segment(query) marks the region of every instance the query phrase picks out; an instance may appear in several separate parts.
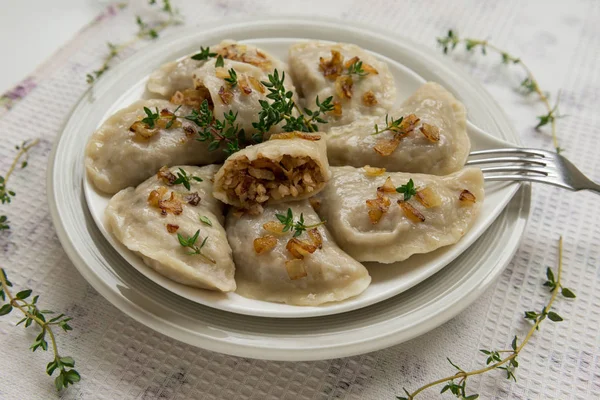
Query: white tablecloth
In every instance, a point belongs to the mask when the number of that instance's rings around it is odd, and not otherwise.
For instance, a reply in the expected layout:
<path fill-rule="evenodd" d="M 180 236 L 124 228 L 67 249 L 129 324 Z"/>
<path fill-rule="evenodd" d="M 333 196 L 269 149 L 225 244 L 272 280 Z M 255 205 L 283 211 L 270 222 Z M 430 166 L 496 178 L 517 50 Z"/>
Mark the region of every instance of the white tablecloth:
<path fill-rule="evenodd" d="M 546 267 L 557 265 L 556 240 L 565 235 L 564 283 L 579 295 L 575 301 L 558 300 L 557 309 L 566 321 L 555 324 L 547 322 L 522 353 L 516 383 L 505 380 L 501 370 L 473 380 L 468 385 L 484 399 L 591 399 L 600 397 L 600 265 L 599 261 L 600 215 L 597 196 L 590 193 L 572 193 L 546 186 L 534 185 L 531 217 L 524 240 L 510 265 L 486 294 L 456 318 L 425 335 L 398 346 L 362 356 L 326 361 L 290 363 L 242 359 L 195 348 L 160 335 L 118 311 L 85 282 L 65 255 L 53 229 L 46 202 L 45 171 L 51 144 L 70 108 L 87 88 L 84 75 L 101 65 L 107 42 L 124 42 L 136 32 L 133 16 L 141 1 L 126 9 L 107 13 L 89 26 L 17 89 L 0 98 L 0 171 L 6 172 L 14 153 L 14 145 L 27 138 L 40 137 L 42 143 L 32 150 L 28 169 L 14 173 L 10 184 L 18 193 L 13 203 L 0 209 L 12 222 L 12 231 L 0 233 L 1 263 L 16 287 L 30 287 L 39 295 L 42 306 L 74 316 L 72 333 L 58 335 L 62 353 L 74 356 L 83 381 L 58 395 L 44 370 L 51 354 L 27 350 L 36 335 L 31 328 L 14 327 L 18 314 L 0 318 L 0 399 L 159 399 L 393 399 L 403 387 L 412 388 L 454 372 L 446 361 L 446 355 L 464 368 L 476 368 L 485 361 L 478 353 L 479 348 L 506 348 L 515 333 L 522 337 L 530 325 L 521 318 L 524 310 L 541 308 L 549 296 L 542 284 Z M 592 178 L 600 182 L 599 103 L 600 2 L 594 0 L 552 1 L 357 1 L 195 1 L 173 0 L 182 10 L 188 26 L 202 26 L 203 21 L 246 15 L 250 18 L 272 14 L 321 15 L 378 26 L 433 48 L 436 38 L 452 27 L 469 36 L 489 39 L 524 59 L 554 99 L 561 89 L 559 134 L 564 153 Z M 522 78 L 518 69 L 500 65 L 498 56 L 483 57 L 458 51 L 451 58 L 484 84 L 512 119 L 526 145 L 552 149 L 548 133 L 534 131 L 535 116 L 546 113 L 534 97 L 526 98 L 514 90 Z M 439 388 L 426 392 L 421 398 L 439 398 Z"/>

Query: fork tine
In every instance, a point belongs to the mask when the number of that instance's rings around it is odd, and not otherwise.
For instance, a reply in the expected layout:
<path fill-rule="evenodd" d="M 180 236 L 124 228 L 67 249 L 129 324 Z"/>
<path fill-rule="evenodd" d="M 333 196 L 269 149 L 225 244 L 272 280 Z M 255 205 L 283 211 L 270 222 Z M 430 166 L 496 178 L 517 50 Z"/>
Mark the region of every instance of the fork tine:
<path fill-rule="evenodd" d="M 525 172 L 543 174 L 541 175 L 548 176 L 551 171 L 547 169 L 543 168 L 536 167 L 524 165 L 520 166 L 509 166 L 489 167 L 481 168 L 481 170 L 484 174 L 488 173 L 505 172 Z"/>
<path fill-rule="evenodd" d="M 485 164 L 503 162 L 512 162 L 534 164 L 542 166 L 547 165 L 547 161 L 541 158 L 525 157 L 494 157 L 490 158 L 485 158 L 468 160 L 465 165 L 470 165 Z"/>
<path fill-rule="evenodd" d="M 470 156 L 486 155 L 493 154 L 524 154 L 534 156 L 544 157 L 548 154 L 545 151 L 536 149 L 522 148 L 507 148 L 503 149 L 492 149 L 476 151 L 471 152 Z"/>
<path fill-rule="evenodd" d="M 521 181 L 536 182 L 541 183 L 548 184 L 571 190 L 575 189 L 574 187 L 558 179 L 551 177 L 546 177 L 535 175 L 524 175 L 511 174 L 507 175 L 484 175 L 484 181 Z"/>

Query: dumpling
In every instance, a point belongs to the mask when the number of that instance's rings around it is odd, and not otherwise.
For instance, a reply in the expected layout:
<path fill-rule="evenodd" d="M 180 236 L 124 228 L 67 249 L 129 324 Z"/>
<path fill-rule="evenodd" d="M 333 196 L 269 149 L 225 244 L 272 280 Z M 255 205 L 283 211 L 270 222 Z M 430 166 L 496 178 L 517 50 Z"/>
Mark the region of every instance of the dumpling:
<path fill-rule="evenodd" d="M 365 267 L 342 251 L 333 241 L 327 229 L 323 226 L 308 201 L 303 201 L 279 204 L 266 207 L 263 214 L 256 216 L 245 214 L 240 216 L 238 211 L 231 209 L 226 220 L 226 229 L 236 265 L 237 293 L 245 297 L 274 302 L 280 302 L 295 305 L 314 306 L 329 302 L 340 301 L 357 295 L 364 291 L 370 283 L 371 279 Z M 291 215 L 295 222 L 302 220 L 308 229 L 296 237 L 292 231 L 282 232 L 284 225 L 277 219 L 276 214 L 284 216 Z"/>
<path fill-rule="evenodd" d="M 383 263 L 402 261 L 414 254 L 430 252 L 438 248 L 458 242 L 474 223 L 484 199 L 483 176 L 480 169 L 468 168 L 444 177 L 420 174 L 398 173 L 386 173 L 375 168 L 346 167 L 332 167 L 332 177 L 326 188 L 316 197 L 319 202 L 318 213 L 327 223 L 340 247 L 358 261 L 371 261 Z"/>
<path fill-rule="evenodd" d="M 216 175 L 213 195 L 225 203 L 254 212 L 261 212 L 263 204 L 280 203 L 285 201 L 305 199 L 312 196 L 322 190 L 330 176 L 324 137 L 320 134 L 312 134 L 297 132 L 286 132 L 271 136 L 269 141 L 247 147 L 229 157 Z"/>
<path fill-rule="evenodd" d="M 327 137 L 328 154 L 331 165 L 350 165 L 358 167 L 366 165 L 385 168 L 389 171 L 416 172 L 438 175 L 444 175 L 460 170 L 464 165 L 470 151 L 470 142 L 466 128 L 466 111 L 464 106 L 449 92 L 437 83 L 430 82 L 423 85 L 394 112 L 385 117 L 367 117 L 357 120 L 351 124 L 331 129 Z M 381 132 L 393 121 L 396 121 L 396 128 L 374 135 L 376 124 Z M 397 123 L 402 116 L 402 123 Z"/>
<path fill-rule="evenodd" d="M 149 92 L 163 96 L 169 99 L 178 91 L 182 92 L 194 88 L 193 74 L 195 70 L 199 68 L 205 64 L 206 60 L 210 60 L 215 56 L 220 55 L 225 59 L 242 62 L 258 67 L 266 73 L 270 73 L 276 69 L 282 72 L 286 70 L 286 64 L 264 51 L 252 45 L 241 44 L 231 40 L 225 40 L 220 43 L 209 48 L 210 58 L 207 54 L 205 59 L 196 60 L 191 58 L 200 53 L 191 54 L 180 60 L 165 64 L 151 74 L 148 80 L 147 87 Z"/>
<path fill-rule="evenodd" d="M 213 165 L 201 167 L 181 166 L 162 169 L 137 187 L 122 190 L 111 199 L 105 213 L 112 234 L 130 250 L 140 255 L 145 263 L 162 275 L 177 282 L 194 287 L 227 292 L 236 290 L 236 284 L 234 278 L 235 268 L 223 224 L 224 220 L 223 205 L 211 196 L 212 186 L 211 180 L 219 166 Z"/>
<path fill-rule="evenodd" d="M 289 50 L 289 60 L 290 72 L 300 95 L 304 99 L 304 107 L 313 108 L 317 98 L 322 102 L 332 95 L 336 108 L 324 118 L 330 122 L 326 127 L 338 126 L 348 124 L 362 116 L 370 116 L 383 115 L 393 106 L 396 98 L 396 89 L 394 79 L 386 64 L 356 45 L 339 43 L 335 44 L 316 41 L 311 41 L 294 45 Z"/>
<path fill-rule="evenodd" d="M 217 60 L 211 59 L 200 68 L 192 72 L 196 91 L 206 93 L 206 97 L 213 110 L 215 117 L 220 118 L 226 114 L 232 113 L 236 115 L 235 124 L 238 130 L 244 130 L 249 141 L 258 130 L 253 127 L 253 123 L 258 123 L 262 100 L 272 104 L 273 100 L 268 98 L 269 91 L 261 82 L 268 82 L 268 75 L 260 68 L 247 63 L 229 60 L 223 60 L 223 66 L 216 66 Z M 284 80 L 285 88 L 293 93 L 295 89 L 290 79 L 285 75 Z M 269 132 L 265 132 L 266 136 L 273 132 L 282 131 L 281 123 L 277 126 L 272 127 Z"/>
<path fill-rule="evenodd" d="M 169 126 L 176 106 L 165 100 L 141 100 L 119 111 L 105 121 L 102 125 L 92 136 L 87 145 L 85 163 L 88 176 L 95 186 L 102 191 L 111 194 L 115 193 L 122 189 L 139 184 L 151 175 L 156 173 L 161 166 L 178 163 L 201 165 L 224 161 L 226 154 L 222 149 L 209 149 L 209 142 L 198 141 L 197 126 L 186 119 L 178 118 Z M 145 109 L 160 116 L 151 127 L 141 120 L 147 116 Z M 185 115 L 190 112 L 190 107 L 183 106 L 178 111 L 177 115 Z"/>

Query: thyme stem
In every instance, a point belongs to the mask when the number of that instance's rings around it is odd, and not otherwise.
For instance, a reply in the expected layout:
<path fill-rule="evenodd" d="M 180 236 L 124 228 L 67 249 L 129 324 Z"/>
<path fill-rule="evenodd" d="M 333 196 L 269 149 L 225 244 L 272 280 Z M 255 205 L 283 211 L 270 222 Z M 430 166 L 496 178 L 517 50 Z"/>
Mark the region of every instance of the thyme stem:
<path fill-rule="evenodd" d="M 526 78 L 521 85 L 527 88 L 529 92 L 535 92 L 546 109 L 547 123 L 551 124 L 551 131 L 553 146 L 559 154 L 561 149 L 559 145 L 556 126 L 556 117 L 554 114 L 556 111 L 558 103 L 558 97 L 555 107 L 552 106 L 547 95 L 541 90 L 540 86 L 531 69 L 519 58 L 511 56 L 509 53 L 486 40 L 482 40 L 469 38 L 459 38 L 454 31 L 449 31 L 447 37 L 442 38 L 438 38 L 438 42 L 443 46 L 445 54 L 446 52 L 455 48 L 457 44 L 462 43 L 466 45 L 467 52 L 480 45 L 484 54 L 489 49 L 501 55 L 504 63 L 509 63 L 518 64 L 525 73 Z M 546 124 L 540 122 L 536 128 Z"/>
<path fill-rule="evenodd" d="M 19 151 L 15 157 L 9 169 L 4 177 L 4 185 L 6 186 L 8 182 L 9 178 L 14 171 L 16 167 L 16 166 L 21 158 L 23 156 L 33 147 L 39 143 L 39 139 L 37 138 L 26 144 L 22 145 Z"/>
<path fill-rule="evenodd" d="M 484 368 L 471 371 L 460 371 L 456 374 L 439 379 L 422 386 L 411 393 L 407 393 L 408 400 L 412 400 L 420 393 L 429 388 L 458 379 L 464 381 L 471 376 L 483 374 L 489 371 L 496 369 L 501 366 L 516 358 L 529 341 L 541 323 L 546 317 L 544 314 L 535 320 L 535 322 L 519 346 L 512 350 L 504 350 L 501 352 L 511 352 L 512 354 L 499 361 Z M 562 264 L 563 240 L 561 236 L 558 246 L 558 267 L 557 272 L 556 285 L 552 291 L 551 296 L 544 308 L 545 311 L 549 311 L 561 289 L 561 278 L 563 266 Z"/>

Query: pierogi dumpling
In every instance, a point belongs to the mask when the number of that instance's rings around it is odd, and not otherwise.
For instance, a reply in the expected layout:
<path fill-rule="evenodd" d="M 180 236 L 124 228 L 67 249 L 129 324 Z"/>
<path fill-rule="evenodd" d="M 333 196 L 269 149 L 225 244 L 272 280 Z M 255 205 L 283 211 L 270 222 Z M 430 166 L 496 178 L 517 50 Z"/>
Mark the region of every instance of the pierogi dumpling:
<path fill-rule="evenodd" d="M 219 166 L 210 165 L 202 167 L 180 166 L 162 169 L 137 187 L 122 190 L 111 199 L 105 213 L 111 233 L 130 250 L 140 255 L 145 263 L 165 277 L 188 286 L 226 292 L 235 290 L 234 272 L 235 268 L 224 228 L 223 204 L 211 196 L 212 186 L 211 180 Z M 180 175 L 186 176 L 189 187 L 189 191 L 183 183 L 175 183 Z"/>
<path fill-rule="evenodd" d="M 327 137 L 329 163 L 336 166 L 351 165 L 357 167 L 368 165 L 375 167 L 383 167 L 390 171 L 413 172 L 440 175 L 444 175 L 460 170 L 464 165 L 470 151 L 470 142 L 466 128 L 466 111 L 464 106 L 449 92 L 437 83 L 430 82 L 423 85 L 396 110 L 387 117 L 366 117 L 359 119 L 348 125 L 331 129 Z M 375 134 L 374 124 L 381 131 L 393 121 L 402 117 L 402 121 L 396 129 Z"/>
<path fill-rule="evenodd" d="M 349 124 L 359 117 L 384 115 L 394 104 L 396 97 L 396 88 L 394 79 L 386 64 L 356 45 L 340 43 L 335 44 L 316 41 L 311 41 L 291 46 L 289 53 L 289 65 L 291 74 L 304 106 L 314 110 L 317 97 L 321 103 L 332 95 L 336 108 L 324 117 L 328 122 L 325 129 L 335 126 Z"/>
<path fill-rule="evenodd" d="M 185 164 L 203 165 L 223 161 L 227 155 L 221 148 L 209 151 L 209 142 L 199 142 L 196 124 L 184 119 L 178 119 L 169 126 L 171 118 L 167 113 L 173 113 L 177 106 L 165 100 L 140 100 L 117 112 L 105 121 L 98 130 L 93 133 L 86 147 L 85 162 L 88 177 L 99 190 L 111 194 L 128 187 L 137 185 L 155 173 L 164 165 Z M 163 115 L 150 126 L 141 121 L 147 116 L 146 109 L 153 113 Z M 177 112 L 182 115 L 191 111 L 191 107 L 183 106 Z"/>
<path fill-rule="evenodd" d="M 295 237 L 291 231 L 283 232 L 283 225 L 278 221 L 276 214 L 287 215 L 289 211 L 296 221 L 302 216 L 305 226 L 319 225 L 320 220 L 307 200 L 267 206 L 261 215 L 240 214 L 233 208 L 226 218 L 226 229 L 236 265 L 237 293 L 243 296 L 261 300 L 306 306 L 314 306 L 329 302 L 340 301 L 358 295 L 367 288 L 371 279 L 365 267 L 346 254 L 336 245 L 326 227 L 322 225 L 308 229 Z"/>
<path fill-rule="evenodd" d="M 325 220 L 340 247 L 358 261 L 371 261 L 383 263 L 402 261 L 414 254 L 427 253 L 444 246 L 456 243 L 470 229 L 478 214 L 484 199 L 483 176 L 480 169 L 468 168 L 447 176 L 441 176 L 407 173 L 383 173 L 374 168 L 358 169 L 350 166 L 342 167 L 331 167 L 332 177 L 324 190 L 316 197 L 320 203 L 318 213 Z M 396 189 L 412 194 L 406 201 L 405 196 Z"/>
<path fill-rule="evenodd" d="M 225 203 L 260 213 L 263 205 L 305 199 L 321 191 L 330 177 L 324 134 L 312 134 L 297 132 L 286 132 L 273 135 L 269 141 L 248 147 L 230 156 L 215 176 L 214 196 Z"/>
<path fill-rule="evenodd" d="M 224 59 L 241 62 L 260 68 L 265 74 L 271 73 L 276 69 L 283 73 L 287 68 L 286 64 L 277 58 L 262 50 L 252 45 L 242 44 L 232 40 L 225 40 L 217 45 L 209 46 L 209 53 L 212 55 L 203 59 L 194 59 L 193 57 L 201 53 L 197 52 L 189 55 L 180 60 L 167 63 L 162 66 L 151 74 L 147 84 L 147 88 L 149 92 L 163 96 L 169 100 L 177 91 L 182 91 L 194 88 L 194 84 L 193 75 L 194 71 L 201 67 L 208 61 L 213 60 L 216 56 L 221 55 Z"/>

